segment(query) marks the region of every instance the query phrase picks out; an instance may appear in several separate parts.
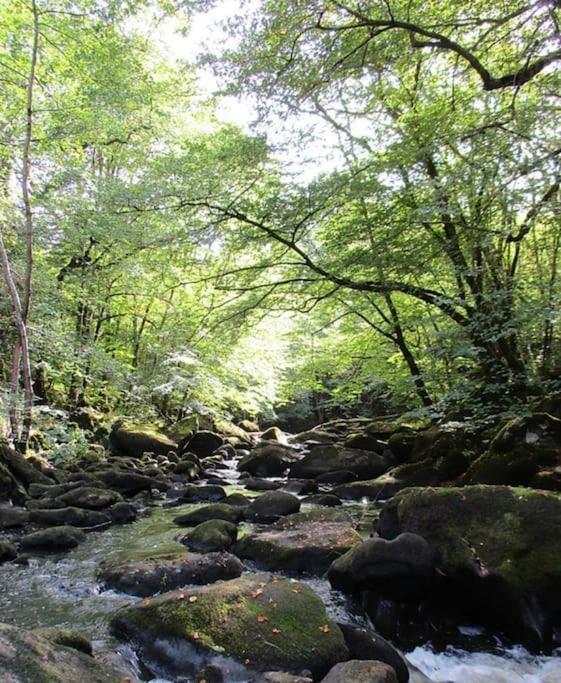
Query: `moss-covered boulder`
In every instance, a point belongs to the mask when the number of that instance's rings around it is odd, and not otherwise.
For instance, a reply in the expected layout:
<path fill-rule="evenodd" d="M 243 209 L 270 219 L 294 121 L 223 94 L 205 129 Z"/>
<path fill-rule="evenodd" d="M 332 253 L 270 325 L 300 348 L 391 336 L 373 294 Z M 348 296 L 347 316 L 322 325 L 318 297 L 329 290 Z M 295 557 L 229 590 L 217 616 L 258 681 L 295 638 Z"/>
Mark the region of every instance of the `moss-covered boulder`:
<path fill-rule="evenodd" d="M 7 467 L 7 466 L 0 462 L 0 501 L 9 502 L 13 502 L 17 504 L 21 504 L 25 502 L 27 495 L 24 488 L 15 478 Z"/>
<path fill-rule="evenodd" d="M 437 569 L 443 581 L 451 591 L 452 599 L 477 618 L 504 629 L 514 637 L 534 647 L 547 643 L 555 616 L 561 611 L 561 499 L 558 494 L 530 489 L 480 485 L 458 488 L 425 489 L 415 488 L 403 490 L 384 506 L 377 528 L 382 538 L 393 539 L 405 531 L 422 536 L 436 553 Z"/>
<path fill-rule="evenodd" d="M 348 651 L 338 625 L 328 617 L 321 599 L 307 585 L 285 579 L 277 579 L 266 574 L 249 574 L 236 579 L 189 590 L 190 600 L 181 599 L 182 592 L 175 591 L 120 610 L 112 617 L 112 626 L 119 635 L 129 638 L 152 657 L 166 657 L 169 652 L 169 642 L 190 644 L 202 653 L 221 653 L 249 666 L 262 670 L 277 670 L 297 673 L 305 669 L 311 670 L 317 677 L 323 675 L 336 663 L 348 659 Z"/>
<path fill-rule="evenodd" d="M 342 505 L 342 500 L 338 496 L 333 494 L 326 493 L 324 494 L 315 494 L 309 495 L 304 498 L 302 502 L 308 504 L 327 507 L 334 507 Z"/>
<path fill-rule="evenodd" d="M 52 484 L 53 480 L 34 467 L 32 463 L 19 453 L 3 444 L 0 444 L 0 461 L 10 472 L 17 482 L 21 483 L 25 488 L 29 487 L 33 483 Z"/>
<path fill-rule="evenodd" d="M 0 679 L 6 683 L 74 683 L 81 681 L 91 683 L 118 683 L 122 680 L 118 674 L 78 648 L 75 639 L 63 643 L 57 642 L 51 635 L 47 637 L 36 631 L 28 631 L 6 624 L 0 624 Z"/>
<path fill-rule="evenodd" d="M 102 566 L 98 574 L 99 579 L 104 585 L 126 593 L 143 597 L 149 596 L 191 584 L 203 585 L 212 583 L 219 580 L 228 580 L 240 576 L 244 567 L 237 557 L 228 553 L 213 553 L 204 554 L 190 553 L 171 559 L 151 559 L 130 561 L 115 565 Z"/>
<path fill-rule="evenodd" d="M 542 413 L 512 420 L 502 427 L 492 441 L 488 450 L 471 465 L 460 481 L 464 484 L 485 484 L 528 485 L 542 469 L 553 469 L 561 464 L 561 420 L 548 414 Z"/>
<path fill-rule="evenodd" d="M 194 552 L 203 553 L 224 551 L 230 549 L 237 539 L 237 528 L 235 524 L 221 519 L 212 519 L 201 523 L 194 527 L 190 533 L 180 539 L 181 543 Z"/>
<path fill-rule="evenodd" d="M 267 429 L 261 433 L 261 439 L 264 441 L 272 441 L 277 442 L 281 444 L 288 444 L 287 436 L 279 427 L 273 426 Z"/>
<path fill-rule="evenodd" d="M 380 538 L 371 538 L 356 544 L 347 552 L 333 562 L 329 568 L 328 577 L 332 587 L 351 592 L 372 588 L 387 597 L 394 599 L 404 599 L 414 595 L 422 595 L 433 576 L 434 564 L 434 552 L 423 537 L 410 533 L 403 533 L 391 541 Z"/>
<path fill-rule="evenodd" d="M 234 551 L 240 558 L 252 560 L 260 569 L 280 571 L 293 571 L 311 574 L 323 574 L 334 560 L 344 554 L 353 546 L 361 542 L 361 537 L 348 522 L 314 521 L 297 521 L 292 524 L 288 524 L 284 523 L 281 528 L 273 528 L 243 537 L 236 545 Z"/>
<path fill-rule="evenodd" d="M 200 458 L 206 458 L 210 456 L 224 443 L 224 439 L 219 435 L 214 432 L 206 430 L 202 430 L 194 433 L 184 444 L 183 449 L 193 453 Z"/>
<path fill-rule="evenodd" d="M 382 454 L 371 451 L 347 448 L 333 445 L 316 446 L 299 461 L 292 465 L 289 472 L 289 477 L 302 478 L 315 478 L 326 473 L 342 470 L 352 472 L 362 479 L 369 479 L 383 474 L 393 463 L 392 457 L 389 451 Z"/>
<path fill-rule="evenodd" d="M 138 429 L 130 427 L 121 421 L 117 421 L 113 426 L 109 438 L 110 449 L 114 452 L 137 459 L 141 458 L 144 453 L 163 454 L 177 450 L 177 443 L 163 434 L 148 430 Z"/>
<path fill-rule="evenodd" d="M 57 526 L 27 534 L 21 540 L 21 545 L 24 550 L 46 552 L 56 552 L 73 548 L 77 546 L 86 539 L 84 532 L 77 528 L 69 526 Z"/>
<path fill-rule="evenodd" d="M 339 625 L 343 633 L 350 655 L 350 660 L 373 660 L 385 663 L 392 667 L 395 673 L 398 683 L 408 683 L 410 676 L 407 664 L 402 656 L 392 644 L 371 629 L 364 628 L 349 624 L 340 623 Z"/>
<path fill-rule="evenodd" d="M 217 503 L 196 508 L 174 518 L 174 523 L 180 526 L 195 526 L 203 522 L 214 519 L 224 520 L 234 524 L 238 523 L 243 519 L 244 513 L 242 507 L 223 503 Z"/>
<path fill-rule="evenodd" d="M 58 497 L 57 500 L 67 506 L 96 510 L 107 508 L 116 503 L 123 500 L 122 496 L 117 492 L 107 488 L 101 488 L 89 486 L 83 486 L 71 490 Z"/>
<path fill-rule="evenodd" d="M 0 506 L 0 529 L 5 529 L 23 526 L 29 522 L 29 512 L 23 508 L 12 506 Z"/>
<path fill-rule="evenodd" d="M 255 476 L 262 477 L 282 475 L 300 456 L 294 452 L 291 448 L 278 444 L 264 444 L 254 449 L 249 453 L 240 459 L 238 466 L 238 471 L 245 471 Z"/>
<path fill-rule="evenodd" d="M 126 496 L 132 496 L 144 491 L 150 493 L 156 489 L 162 491 L 168 490 L 172 484 L 163 477 L 157 478 L 144 475 L 140 473 L 128 471 L 120 471 L 115 468 L 111 468 L 99 473 L 98 477 L 106 486 L 117 491 Z"/>

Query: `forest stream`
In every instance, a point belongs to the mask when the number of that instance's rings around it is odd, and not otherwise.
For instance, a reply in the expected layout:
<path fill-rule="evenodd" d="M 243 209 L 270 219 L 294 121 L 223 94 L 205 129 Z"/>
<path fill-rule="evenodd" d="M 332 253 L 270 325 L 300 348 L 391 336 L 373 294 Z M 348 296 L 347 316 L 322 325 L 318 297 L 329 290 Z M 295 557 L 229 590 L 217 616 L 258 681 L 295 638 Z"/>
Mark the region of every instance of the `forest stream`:
<path fill-rule="evenodd" d="M 101 585 L 97 575 L 100 565 L 155 558 L 179 557 L 185 553 L 185 547 L 177 541 L 178 527 L 173 521 L 177 516 L 202 508 L 206 503 L 176 505 L 163 498 L 148 502 L 135 521 L 99 532 L 90 532 L 84 542 L 70 552 L 33 557 L 27 565 L 8 563 L 0 566 L 0 612 L 3 622 L 24 628 L 53 627 L 78 631 L 91 640 L 97 656 L 112 664 L 119 660 L 138 680 L 156 683 L 170 683 L 200 679 L 178 676 L 163 661 L 145 656 L 140 660 L 131 646 L 118 641 L 108 627 L 108 619 L 118 608 L 137 602 L 138 598 Z M 507 645 L 490 633 L 480 639 L 485 630 L 471 624 L 457 624 L 457 642 L 449 641 L 446 647 L 429 642 L 402 650 L 410 669 L 410 679 L 413 683 L 426 681 L 460 683 L 561 683 L 561 664 L 558 656 L 532 655 L 521 646 Z M 368 616 L 355 598 L 332 588 L 326 577 L 304 577 L 297 577 L 312 588 L 325 604 L 328 615 L 336 621 L 368 628 Z M 382 504 L 365 500 L 345 501 L 341 509 L 350 515 L 357 530 L 366 538 L 371 533 L 373 520 L 377 517 Z M 191 658 L 199 665 L 219 662 L 226 683 L 247 681 L 247 672 L 234 662 L 183 649 L 178 656 Z M 223 460 L 219 473 L 226 495 L 244 493 L 252 500 L 260 493 L 246 489 L 237 469 L 238 458 Z M 264 528 L 261 524 L 241 522 L 238 539 Z M 288 483 L 277 476 L 262 479 L 275 485 Z M 315 506 L 304 503 L 300 510 L 305 513 L 311 511 Z M 254 563 L 246 561 L 246 570 L 254 570 Z"/>

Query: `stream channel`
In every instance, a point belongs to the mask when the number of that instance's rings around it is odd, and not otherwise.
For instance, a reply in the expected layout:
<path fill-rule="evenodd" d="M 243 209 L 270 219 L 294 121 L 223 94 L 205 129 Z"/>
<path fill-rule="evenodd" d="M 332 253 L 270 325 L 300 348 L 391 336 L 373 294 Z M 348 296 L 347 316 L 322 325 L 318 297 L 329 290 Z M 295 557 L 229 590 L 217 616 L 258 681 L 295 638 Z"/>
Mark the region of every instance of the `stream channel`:
<path fill-rule="evenodd" d="M 185 547 L 174 540 L 183 530 L 173 523 L 173 518 L 198 506 L 192 504 L 169 508 L 157 503 L 131 524 L 112 527 L 107 531 L 90 533 L 86 541 L 70 552 L 31 560 L 28 566 L 5 564 L 0 567 L 0 621 L 26 628 L 49 626 L 79 631 L 91 639 L 96 653 L 117 653 L 131 664 L 140 680 L 156 683 L 176 683 L 166 678 L 155 678 L 153 673 L 143 668 L 130 648 L 114 639 L 108 628 L 108 617 L 119 607 L 138 599 L 112 590 L 104 590 L 95 577 L 100 563 L 167 556 L 185 553 Z M 459 683 L 561 683 L 561 651 L 554 656 L 533 656 L 520 647 L 505 647 L 497 640 L 495 645 L 484 651 L 461 649 L 451 646 L 439 651 L 427 643 L 403 654 L 412 666 L 411 682 L 424 681 Z M 330 614 L 337 620 L 364 626 L 368 619 L 359 604 L 352 598 L 332 589 L 325 578 L 303 578 L 322 598 Z M 377 510 L 370 501 L 362 503 L 345 503 L 345 510 L 351 514 L 361 532 L 368 536 Z M 229 469 L 219 472 L 230 483 L 226 488 L 227 493 L 242 492 L 246 495 L 260 495 L 244 488 L 238 478 L 235 461 L 228 461 Z M 463 640 L 471 635 L 475 638 L 481 634 L 472 626 L 459 627 Z M 240 535 L 251 531 L 255 525 L 241 524 Z M 302 511 L 312 507 L 303 505 Z"/>

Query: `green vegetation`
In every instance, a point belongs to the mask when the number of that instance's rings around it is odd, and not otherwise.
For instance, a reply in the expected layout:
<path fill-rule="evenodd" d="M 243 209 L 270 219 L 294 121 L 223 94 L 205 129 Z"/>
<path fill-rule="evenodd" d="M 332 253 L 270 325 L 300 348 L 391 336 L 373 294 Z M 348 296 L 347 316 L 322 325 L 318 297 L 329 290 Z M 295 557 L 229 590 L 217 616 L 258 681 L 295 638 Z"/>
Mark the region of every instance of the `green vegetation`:
<path fill-rule="evenodd" d="M 197 0 L 188 3 L 84 0 L 16 0 L 0 8 L 0 258 L 4 282 L 0 294 L 0 403 L 3 435 L 24 451 L 38 406 L 73 412 L 88 404 L 104 414 L 129 414 L 154 425 L 196 415 L 272 418 L 283 403 L 286 417 L 316 420 L 351 411 L 382 414 L 405 408 L 433 416 L 524 411 L 529 399 L 561 389 L 559 159 L 559 2 L 447 3 L 261 0 L 228 21 L 224 37 L 200 63 L 214 71 L 223 93 L 252 102 L 260 119 L 251 133 L 221 119 L 220 99 L 201 97 L 196 64 L 178 60 L 153 38 L 159 25 L 176 28 L 175 43 L 198 15 L 222 3 Z M 278 155 L 275 129 L 288 152 Z"/>

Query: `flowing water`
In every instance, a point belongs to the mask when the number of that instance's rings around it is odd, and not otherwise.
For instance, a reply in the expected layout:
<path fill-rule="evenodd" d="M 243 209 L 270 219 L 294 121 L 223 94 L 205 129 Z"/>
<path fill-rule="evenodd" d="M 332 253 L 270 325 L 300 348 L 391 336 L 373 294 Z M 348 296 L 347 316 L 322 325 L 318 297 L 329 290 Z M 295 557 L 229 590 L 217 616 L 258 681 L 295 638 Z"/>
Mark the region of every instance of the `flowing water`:
<path fill-rule="evenodd" d="M 181 554 L 186 549 L 174 539 L 183 532 L 172 521 L 175 516 L 197 506 L 191 505 L 169 508 L 158 505 L 131 524 L 113 527 L 106 531 L 90 533 L 86 541 L 74 550 L 57 556 L 33 559 L 28 566 L 5 564 L 0 566 L 0 621 L 28 628 L 51 626 L 77 630 L 90 637 L 97 651 L 104 652 L 117 650 L 123 658 L 131 661 L 142 680 L 164 683 L 165 679 L 155 679 L 145 672 L 141 672 L 131 650 L 114 640 L 107 626 L 108 616 L 121 606 L 136 599 L 110 590 L 105 592 L 96 580 L 96 573 L 100 563 Z M 428 644 L 406 654 L 409 662 L 433 681 L 447 681 L 457 683 L 561 683 L 561 657 L 533 657 L 520 648 L 507 650 L 497 645 L 493 652 L 471 652 L 450 648 L 444 652 L 434 652 Z M 366 624 L 366 616 L 352 598 L 331 590 L 326 579 L 304 579 L 322 598 L 332 616 L 341 621 Z M 352 504 L 346 507 L 365 534 L 371 529 L 373 505 Z M 226 492 L 248 492 L 236 483 L 236 472 L 226 472 L 231 483 Z M 412 682 L 428 680 L 415 672 L 412 676 Z M 241 534 L 250 531 L 250 525 L 241 525 Z"/>

